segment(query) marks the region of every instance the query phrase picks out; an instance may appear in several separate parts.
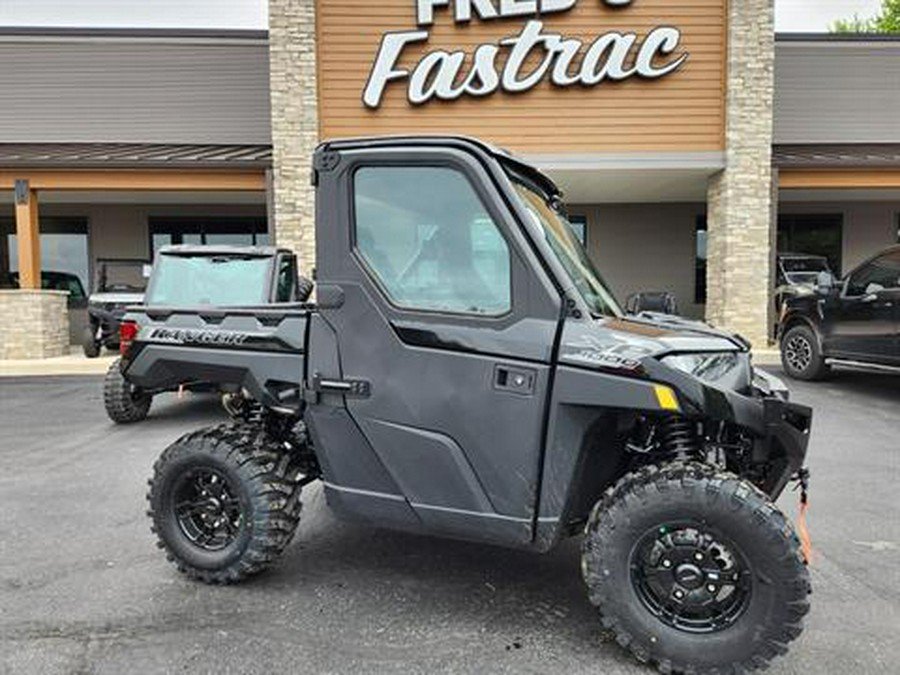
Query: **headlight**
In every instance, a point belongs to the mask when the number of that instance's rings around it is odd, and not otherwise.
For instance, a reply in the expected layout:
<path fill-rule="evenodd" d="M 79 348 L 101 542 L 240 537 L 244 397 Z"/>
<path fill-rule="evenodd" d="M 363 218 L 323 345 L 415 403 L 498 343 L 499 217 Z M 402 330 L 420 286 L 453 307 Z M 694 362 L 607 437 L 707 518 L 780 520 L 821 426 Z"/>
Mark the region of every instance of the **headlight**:
<path fill-rule="evenodd" d="M 715 352 L 709 353 L 675 354 L 661 360 L 667 366 L 689 374 L 705 382 L 725 388 L 733 389 L 739 391 L 745 391 L 749 388 L 751 381 L 751 371 L 749 355 L 743 352 Z"/>

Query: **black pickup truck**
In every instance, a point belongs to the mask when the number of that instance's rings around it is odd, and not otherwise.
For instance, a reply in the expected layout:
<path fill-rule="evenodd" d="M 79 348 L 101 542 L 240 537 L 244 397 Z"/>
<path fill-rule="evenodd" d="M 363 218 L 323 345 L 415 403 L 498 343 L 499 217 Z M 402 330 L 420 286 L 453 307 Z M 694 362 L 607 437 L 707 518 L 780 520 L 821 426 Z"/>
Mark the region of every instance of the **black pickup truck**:
<path fill-rule="evenodd" d="M 317 277 L 315 302 L 236 308 L 154 306 L 136 309 L 127 316 L 135 329 L 120 370 L 142 392 L 175 385 L 186 378 L 233 387 L 233 422 L 187 434 L 165 450 L 155 465 L 148 496 L 152 527 L 166 553 L 182 572 L 205 583 L 234 583 L 263 570 L 286 548 L 298 524 L 302 486 L 321 480 L 328 505 L 335 513 L 367 524 L 545 552 L 570 536 L 583 536 L 581 569 L 590 599 L 621 644 L 666 672 L 738 673 L 764 666 L 799 636 L 808 605 L 809 579 L 800 540 L 774 502 L 791 480 L 806 488 L 805 461 L 812 411 L 789 401 L 783 384 L 752 367 L 747 343 L 734 336 L 672 317 L 627 317 L 567 224 L 557 187 L 539 171 L 507 154 L 471 139 L 411 137 L 328 142 L 315 154 Z"/>
<path fill-rule="evenodd" d="M 804 380 L 816 380 L 827 376 L 832 365 L 884 369 L 900 373 L 900 246 L 894 246 L 879 253 L 858 266 L 843 279 L 836 283 L 830 274 L 821 274 L 814 292 L 787 299 L 782 308 L 779 326 L 780 345 L 784 370 L 791 377 Z"/>

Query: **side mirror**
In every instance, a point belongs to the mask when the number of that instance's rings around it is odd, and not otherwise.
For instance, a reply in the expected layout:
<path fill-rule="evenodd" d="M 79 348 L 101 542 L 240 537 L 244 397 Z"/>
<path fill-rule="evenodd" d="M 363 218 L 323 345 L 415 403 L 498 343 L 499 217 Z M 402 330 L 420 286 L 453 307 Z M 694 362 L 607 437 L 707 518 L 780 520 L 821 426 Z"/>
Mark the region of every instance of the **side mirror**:
<path fill-rule="evenodd" d="M 152 265 L 148 264 L 144 264 L 142 267 L 142 275 L 144 279 L 149 279 L 152 273 Z"/>
<path fill-rule="evenodd" d="M 870 283 L 866 288 L 864 297 L 862 298 L 862 302 L 869 303 L 876 301 L 879 293 L 886 289 L 880 284 L 874 283 Z"/>

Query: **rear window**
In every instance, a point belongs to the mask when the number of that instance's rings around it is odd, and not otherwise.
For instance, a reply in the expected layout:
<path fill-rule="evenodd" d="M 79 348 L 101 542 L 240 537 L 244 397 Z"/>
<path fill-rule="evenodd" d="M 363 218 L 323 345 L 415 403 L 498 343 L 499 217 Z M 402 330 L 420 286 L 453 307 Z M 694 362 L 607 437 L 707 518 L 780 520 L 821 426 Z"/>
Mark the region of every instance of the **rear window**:
<path fill-rule="evenodd" d="M 105 292 L 143 293 L 146 289 L 147 281 L 144 277 L 144 271 L 145 263 L 141 262 L 126 263 L 114 262 L 101 262 L 101 272 L 98 291 Z"/>
<path fill-rule="evenodd" d="M 271 259 L 264 257 L 240 256 L 206 256 L 160 255 L 154 268 L 152 280 L 144 304 L 180 307 L 205 306 L 238 306 L 262 304 L 268 301 L 268 284 Z"/>

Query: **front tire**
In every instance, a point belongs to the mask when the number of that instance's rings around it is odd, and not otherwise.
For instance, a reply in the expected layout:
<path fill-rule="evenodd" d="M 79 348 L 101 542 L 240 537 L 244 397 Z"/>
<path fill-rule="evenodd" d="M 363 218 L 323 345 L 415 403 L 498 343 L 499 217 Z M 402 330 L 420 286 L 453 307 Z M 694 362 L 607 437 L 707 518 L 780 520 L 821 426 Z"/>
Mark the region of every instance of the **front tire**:
<path fill-rule="evenodd" d="M 167 448 L 156 463 L 147 496 L 153 532 L 158 536 L 158 544 L 181 572 L 194 579 L 210 584 L 232 584 L 262 571 L 279 557 L 292 538 L 299 521 L 301 488 L 298 468 L 290 454 L 266 436 L 262 430 L 248 425 L 226 424 L 186 435 Z"/>
<path fill-rule="evenodd" d="M 811 328 L 804 325 L 798 325 L 791 328 L 786 332 L 781 341 L 781 357 L 784 370 L 791 377 L 802 380 L 811 381 L 819 380 L 825 377 L 830 369 L 822 355 L 817 337 Z"/>
<path fill-rule="evenodd" d="M 110 419 L 117 424 L 129 424 L 141 421 L 147 417 L 152 401 L 152 396 L 139 390 L 126 380 L 121 371 L 121 358 L 117 358 L 110 366 L 107 372 L 104 383 L 104 402 L 106 411 Z"/>
<path fill-rule="evenodd" d="M 582 570 L 592 603 L 599 608 L 604 626 L 613 631 L 618 642 L 642 662 L 654 662 L 662 673 L 679 672 L 735 674 L 766 667 L 775 656 L 786 653 L 788 644 L 802 633 L 802 621 L 808 610 L 809 578 L 798 539 L 785 517 L 754 485 L 707 465 L 690 463 L 644 468 L 625 477 L 599 500 L 588 522 L 582 554 Z"/>

